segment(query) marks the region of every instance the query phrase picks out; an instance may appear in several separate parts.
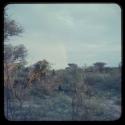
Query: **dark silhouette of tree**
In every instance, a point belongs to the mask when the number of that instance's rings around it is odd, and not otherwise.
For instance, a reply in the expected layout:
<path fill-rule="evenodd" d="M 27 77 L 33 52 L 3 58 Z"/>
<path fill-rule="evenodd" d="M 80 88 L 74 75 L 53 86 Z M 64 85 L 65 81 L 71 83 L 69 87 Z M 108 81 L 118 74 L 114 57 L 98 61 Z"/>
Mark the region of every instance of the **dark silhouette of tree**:
<path fill-rule="evenodd" d="M 94 66 L 95 70 L 99 71 L 100 72 L 104 71 L 104 70 L 106 63 L 102 62 L 98 62 L 94 63 Z"/>
<path fill-rule="evenodd" d="M 23 28 L 21 26 L 17 25 L 17 22 L 16 24 L 15 20 L 10 19 L 6 13 L 5 11 L 4 20 L 4 38 L 6 42 L 9 38 L 9 37 L 16 36 L 23 32 Z"/>

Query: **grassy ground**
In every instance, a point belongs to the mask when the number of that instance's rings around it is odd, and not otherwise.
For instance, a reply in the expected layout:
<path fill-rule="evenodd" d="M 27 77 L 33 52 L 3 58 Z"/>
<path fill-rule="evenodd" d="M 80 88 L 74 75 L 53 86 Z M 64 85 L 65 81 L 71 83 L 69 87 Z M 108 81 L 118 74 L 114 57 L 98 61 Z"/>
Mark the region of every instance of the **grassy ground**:
<path fill-rule="evenodd" d="M 63 121 L 71 121 L 72 119 L 72 98 L 64 93 L 62 92 L 54 93 L 54 94 L 50 96 L 36 97 L 38 96 L 31 96 L 26 100 L 23 101 L 23 104 L 21 108 L 16 100 L 10 103 L 12 104 L 13 116 L 12 120 L 19 121 L 42 121 Z M 87 97 L 86 95 L 82 98 L 84 98 L 84 103 L 82 108 L 81 106 L 81 110 L 86 113 L 85 114 L 82 119 L 83 121 L 86 120 L 90 120 L 88 121 L 95 120 L 115 120 L 119 118 L 121 113 L 121 110 L 120 99 L 119 102 L 117 98 L 107 99 L 109 98 L 103 98 L 95 96 Z"/>

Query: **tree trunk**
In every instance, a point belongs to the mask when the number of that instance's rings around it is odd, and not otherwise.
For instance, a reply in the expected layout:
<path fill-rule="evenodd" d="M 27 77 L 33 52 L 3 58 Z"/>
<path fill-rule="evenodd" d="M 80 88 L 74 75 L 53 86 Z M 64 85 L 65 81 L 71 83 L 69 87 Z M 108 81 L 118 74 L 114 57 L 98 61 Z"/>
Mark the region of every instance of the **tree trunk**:
<path fill-rule="evenodd" d="M 5 63 L 5 68 L 4 66 L 5 74 L 3 74 L 7 76 L 7 79 L 3 81 L 6 83 L 4 83 L 4 87 L 6 87 L 6 91 L 4 88 L 5 93 L 4 91 L 4 96 L 7 96 L 3 99 L 6 99 L 3 101 L 7 104 L 4 105 L 6 105 L 5 109 L 6 107 L 6 117 L 9 118 L 9 114 L 10 114 L 12 119 L 11 105 L 9 101 L 11 97 L 9 96 L 11 96 L 9 92 L 10 90 L 11 92 L 12 87 L 11 86 L 10 77 L 8 69 L 8 65 L 9 64 Z"/>

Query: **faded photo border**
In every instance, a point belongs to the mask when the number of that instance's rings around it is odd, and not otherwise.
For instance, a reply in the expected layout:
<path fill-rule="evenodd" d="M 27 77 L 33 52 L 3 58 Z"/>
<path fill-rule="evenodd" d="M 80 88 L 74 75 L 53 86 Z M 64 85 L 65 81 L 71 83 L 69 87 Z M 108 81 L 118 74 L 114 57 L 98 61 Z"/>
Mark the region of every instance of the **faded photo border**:
<path fill-rule="evenodd" d="M 1 107 L 0 112 L 1 110 L 0 117 L 0 121 L 1 121 L 5 124 L 37 124 L 69 124 L 118 124 L 124 121 L 124 90 L 124 85 L 123 68 L 124 67 L 123 64 L 123 0 L 106 1 L 106 0 L 104 2 L 102 1 L 95 1 L 91 2 L 91 1 L 82 2 L 78 1 L 74 2 L 59 1 L 61 2 L 54 1 L 50 2 L 52 1 L 46 2 L 48 1 L 42 1 L 42 2 L 30 0 L 7 0 L 1 0 L 0 3 L 0 7 L 1 27 L 1 41 L 2 39 L 1 46 L 1 63 L 0 67 L 2 72 L 1 75 L 1 85 L 0 89 L 1 95 L 0 101 Z M 118 4 L 119 7 L 120 5 L 121 11 L 121 42 L 122 42 L 121 44 L 122 60 L 122 68 L 121 72 L 122 78 L 122 87 L 121 89 L 122 95 L 121 99 L 122 98 L 121 116 L 118 120 L 114 121 L 10 121 L 5 118 L 4 113 L 4 53 L 3 55 L 4 47 L 4 9 L 7 5 L 12 4 L 45 4 L 43 3 L 53 4 L 57 3 L 61 4 L 66 3 L 66 4 L 70 3 L 75 4 L 92 4 L 97 3 L 101 4 L 112 3 Z"/>

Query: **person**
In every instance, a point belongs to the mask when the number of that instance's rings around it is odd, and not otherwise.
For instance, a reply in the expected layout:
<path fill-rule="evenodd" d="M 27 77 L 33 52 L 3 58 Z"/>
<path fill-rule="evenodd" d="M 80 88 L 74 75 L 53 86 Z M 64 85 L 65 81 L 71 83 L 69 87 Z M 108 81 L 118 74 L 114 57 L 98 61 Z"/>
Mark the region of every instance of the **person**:
<path fill-rule="evenodd" d="M 53 68 L 52 75 L 55 76 L 56 75 L 55 70 Z"/>

